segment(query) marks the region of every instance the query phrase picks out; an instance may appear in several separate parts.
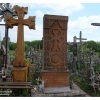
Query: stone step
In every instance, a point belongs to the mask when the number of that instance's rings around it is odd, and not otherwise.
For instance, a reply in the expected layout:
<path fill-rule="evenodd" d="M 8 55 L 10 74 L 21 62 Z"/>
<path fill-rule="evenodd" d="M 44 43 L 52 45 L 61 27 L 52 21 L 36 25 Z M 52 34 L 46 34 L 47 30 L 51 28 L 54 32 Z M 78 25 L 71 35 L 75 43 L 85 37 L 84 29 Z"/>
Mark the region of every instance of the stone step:
<path fill-rule="evenodd" d="M 66 92 L 70 92 L 71 91 L 69 87 L 52 87 L 48 88 L 44 88 L 44 93 L 59 93 Z"/>

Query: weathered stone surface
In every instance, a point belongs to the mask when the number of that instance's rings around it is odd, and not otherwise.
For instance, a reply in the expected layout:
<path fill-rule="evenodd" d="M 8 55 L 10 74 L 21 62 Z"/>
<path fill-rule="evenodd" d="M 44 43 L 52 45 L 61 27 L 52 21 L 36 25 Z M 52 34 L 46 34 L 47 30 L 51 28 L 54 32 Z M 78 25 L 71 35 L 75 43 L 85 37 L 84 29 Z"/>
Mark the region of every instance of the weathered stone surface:
<path fill-rule="evenodd" d="M 26 82 L 27 80 L 27 63 L 24 56 L 24 26 L 22 25 L 26 25 L 31 29 L 35 29 L 35 16 L 29 16 L 29 17 L 28 19 L 24 19 L 24 15 L 27 14 L 28 8 L 29 7 L 24 7 L 14 6 L 15 11 L 17 14 L 18 15 L 18 19 L 14 19 L 11 15 L 7 15 L 6 18 L 6 27 L 9 28 L 13 28 L 14 25 L 18 25 L 18 32 L 17 43 L 16 54 L 15 59 L 13 63 L 13 67 L 14 67 L 13 69 L 14 81 L 21 81 Z M 24 68 L 21 68 L 22 67 Z"/>
<path fill-rule="evenodd" d="M 69 78 L 70 74 L 68 70 L 67 72 L 67 59 L 66 61 L 67 57 L 67 30 L 68 16 L 64 16 L 50 15 L 44 15 L 43 22 L 43 56 L 44 54 L 43 63 L 43 70 L 41 72 L 41 78 L 42 80 L 46 80 L 47 79 L 44 84 L 44 88 L 53 87 L 60 87 L 64 86 L 65 87 L 69 85 Z"/>
<path fill-rule="evenodd" d="M 32 92 L 31 90 L 31 96 L 34 97 L 91 97 L 82 90 L 75 84 L 74 85 L 74 89 L 71 89 L 71 91 L 58 93 L 43 93 L 36 91 L 38 92 Z M 69 89 L 68 88 L 68 90 L 69 90 Z M 62 91 L 62 90 L 61 89 L 61 91 Z"/>
<path fill-rule="evenodd" d="M 18 19 L 14 19 L 11 15 L 7 15 L 6 18 L 6 27 L 9 28 L 13 28 L 14 25 L 18 25 L 18 30 L 17 45 L 16 56 L 14 62 L 14 66 L 16 67 L 20 67 L 18 66 L 22 67 L 26 67 L 27 66 L 26 61 L 24 55 L 24 29 L 23 25 L 27 25 L 30 29 L 35 29 L 35 16 L 29 16 L 29 18 L 28 19 L 24 19 L 24 15 L 27 14 L 28 7 L 24 7 L 14 6 L 15 12 L 17 13 L 18 17 Z"/>
<path fill-rule="evenodd" d="M 69 77 L 70 73 L 66 71 L 64 72 L 52 72 L 48 71 L 50 72 L 42 72 L 41 75 L 42 80 L 46 80 L 47 78 L 47 80 L 44 84 L 44 88 L 49 87 L 60 87 L 64 86 L 62 87 L 69 86 Z"/>
<path fill-rule="evenodd" d="M 67 61 L 66 63 L 67 55 L 67 46 L 66 48 L 67 44 L 66 45 L 67 37 L 67 28 L 68 16 L 64 16 L 48 15 L 44 15 L 44 20 L 43 18 L 44 22 L 43 20 L 44 23 L 43 26 L 44 24 L 43 29 L 44 29 L 43 36 L 43 42 L 44 58 L 44 63 L 43 61 L 44 70 L 61 70 L 65 71 L 66 69 L 66 65 Z"/>
<path fill-rule="evenodd" d="M 56 93 L 67 92 L 71 92 L 71 89 L 68 87 L 54 87 L 52 88 L 46 88 L 44 89 L 44 93 Z"/>

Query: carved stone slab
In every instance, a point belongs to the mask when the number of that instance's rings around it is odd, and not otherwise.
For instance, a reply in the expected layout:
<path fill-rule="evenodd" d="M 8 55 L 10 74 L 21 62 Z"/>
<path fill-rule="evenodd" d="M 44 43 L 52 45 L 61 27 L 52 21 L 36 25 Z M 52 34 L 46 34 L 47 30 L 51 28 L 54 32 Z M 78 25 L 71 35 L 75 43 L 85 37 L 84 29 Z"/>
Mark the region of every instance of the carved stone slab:
<path fill-rule="evenodd" d="M 66 65 L 67 61 L 66 63 L 67 55 L 67 30 L 68 16 L 64 16 L 48 15 L 44 15 L 43 22 L 43 48 L 44 54 L 43 65 L 44 63 L 43 68 L 45 70 L 54 70 L 63 71 L 67 70 Z"/>

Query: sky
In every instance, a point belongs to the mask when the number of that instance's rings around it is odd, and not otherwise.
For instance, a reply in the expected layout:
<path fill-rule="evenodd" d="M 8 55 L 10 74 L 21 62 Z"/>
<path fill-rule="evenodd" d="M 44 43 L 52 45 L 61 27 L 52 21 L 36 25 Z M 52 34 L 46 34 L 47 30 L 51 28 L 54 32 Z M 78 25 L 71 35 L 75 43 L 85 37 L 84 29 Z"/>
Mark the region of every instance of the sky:
<path fill-rule="evenodd" d="M 100 43 L 100 26 L 92 26 L 91 23 L 100 23 L 100 3 L 90 3 L 72 2 L 62 2 L 54 3 L 48 2 L 50 3 L 41 2 L 43 3 L 39 2 L 38 3 L 32 2 L 34 3 L 11 3 L 12 6 L 17 5 L 25 7 L 28 7 L 28 13 L 29 14 L 25 15 L 24 19 L 26 19 L 30 16 L 36 16 L 35 25 L 36 30 L 30 29 L 26 26 L 24 26 L 24 41 L 31 41 L 38 40 L 42 40 L 43 34 L 43 18 L 44 14 L 58 15 L 67 16 L 68 16 L 68 24 L 67 35 L 67 39 L 68 43 L 69 41 L 71 42 L 73 41 L 73 37 L 76 36 L 78 38 L 79 38 L 79 34 L 81 30 L 82 32 L 82 38 L 87 38 L 87 42 L 88 41 L 92 40 L 97 42 L 98 40 Z M 15 26 L 11 29 L 9 29 L 9 33 L 10 41 L 12 42 L 16 42 L 17 40 L 17 26 Z M 4 26 L 0 26 L 1 37 L 1 41 L 5 35 L 5 28 Z M 0 23 L 0 24 L 4 23 L 3 19 Z M 78 39 L 77 42 L 79 41 Z"/>

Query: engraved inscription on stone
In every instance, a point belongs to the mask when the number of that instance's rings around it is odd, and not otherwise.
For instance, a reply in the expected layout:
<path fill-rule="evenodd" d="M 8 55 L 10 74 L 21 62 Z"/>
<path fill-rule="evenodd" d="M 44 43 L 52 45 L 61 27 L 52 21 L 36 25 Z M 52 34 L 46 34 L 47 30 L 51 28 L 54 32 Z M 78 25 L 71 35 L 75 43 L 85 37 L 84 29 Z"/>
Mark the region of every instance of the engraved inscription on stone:
<path fill-rule="evenodd" d="M 25 81 L 26 76 L 25 78 L 26 74 L 25 71 L 21 71 L 19 70 L 17 71 L 18 70 L 14 71 L 14 74 L 16 78 L 15 77 L 15 81 L 19 82 L 23 81 L 21 82 Z"/>

